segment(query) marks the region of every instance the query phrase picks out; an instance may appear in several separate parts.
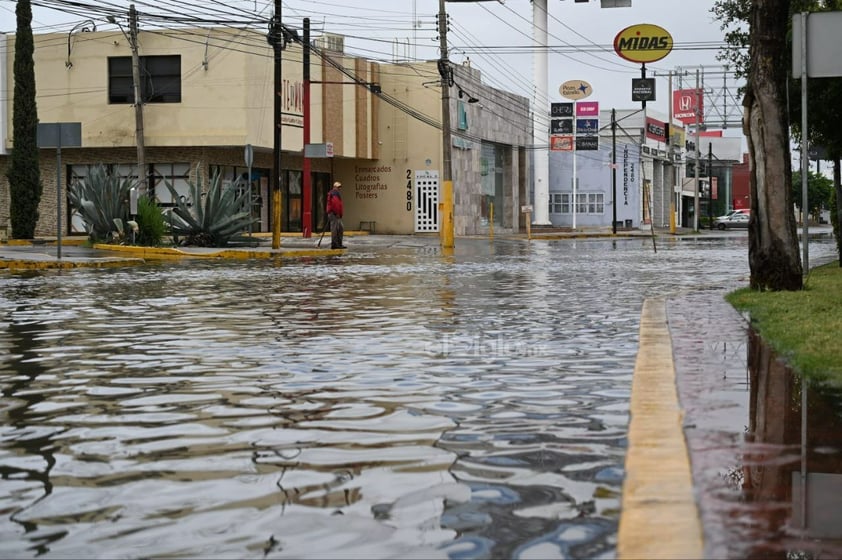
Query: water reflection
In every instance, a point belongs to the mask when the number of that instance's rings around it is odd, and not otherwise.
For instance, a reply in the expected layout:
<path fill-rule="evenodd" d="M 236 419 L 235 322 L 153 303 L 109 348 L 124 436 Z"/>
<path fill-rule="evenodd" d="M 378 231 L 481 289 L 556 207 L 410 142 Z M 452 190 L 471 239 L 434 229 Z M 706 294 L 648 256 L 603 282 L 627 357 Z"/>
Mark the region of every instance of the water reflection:
<path fill-rule="evenodd" d="M 637 346 L 638 319 L 643 298 L 665 292 L 734 284 L 745 272 L 745 240 L 670 244 L 653 254 L 650 241 L 535 243 L 463 241 L 452 254 L 441 254 L 436 240 L 415 239 L 392 247 L 359 247 L 341 259 L 305 263 L 239 262 L 168 263 L 132 268 L 0 276 L 0 442 L 0 551 L 6 557 L 368 557 L 610 557 L 614 553 L 631 378 Z"/>
<path fill-rule="evenodd" d="M 756 334 L 750 332 L 749 341 L 751 388 L 751 404 L 743 487 L 746 501 L 758 512 L 755 522 L 765 524 L 766 540 L 754 544 L 751 556 L 782 557 L 842 557 L 842 457 L 842 391 L 803 380 L 792 372 Z"/>

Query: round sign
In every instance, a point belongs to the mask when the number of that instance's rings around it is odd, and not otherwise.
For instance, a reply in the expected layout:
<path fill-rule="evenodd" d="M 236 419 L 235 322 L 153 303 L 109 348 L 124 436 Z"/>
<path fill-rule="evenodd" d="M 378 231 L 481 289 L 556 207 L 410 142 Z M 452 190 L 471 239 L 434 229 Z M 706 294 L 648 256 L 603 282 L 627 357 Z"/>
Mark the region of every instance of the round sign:
<path fill-rule="evenodd" d="M 593 91 L 592 87 L 588 82 L 581 80 L 571 80 L 563 83 L 559 88 L 559 93 L 565 98 L 573 100 L 580 100 L 589 97 Z"/>
<path fill-rule="evenodd" d="M 632 62 L 644 63 L 651 63 L 662 59 L 670 53 L 673 47 L 673 39 L 669 32 L 659 26 L 651 24 L 637 24 L 624 29 L 617 34 L 614 41 L 614 50 L 621 57 Z"/>

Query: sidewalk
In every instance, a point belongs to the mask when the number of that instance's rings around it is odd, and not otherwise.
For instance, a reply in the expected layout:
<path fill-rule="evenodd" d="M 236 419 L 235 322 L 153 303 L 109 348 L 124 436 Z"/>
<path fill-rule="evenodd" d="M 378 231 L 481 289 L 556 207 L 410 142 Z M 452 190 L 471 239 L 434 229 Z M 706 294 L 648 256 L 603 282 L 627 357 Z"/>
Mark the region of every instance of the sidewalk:
<path fill-rule="evenodd" d="M 85 246 L 87 238 L 75 237 L 62 240 L 60 258 L 58 245 L 55 238 L 42 239 L 31 241 L 12 240 L 7 244 L 0 244 L 0 269 L 18 270 L 49 269 L 66 269 L 87 267 L 134 266 L 151 260 L 232 258 L 237 259 L 287 259 L 336 256 L 343 254 L 344 250 L 330 248 L 330 239 L 322 240 L 321 246 L 317 247 L 318 237 L 303 239 L 299 234 L 292 240 L 289 235 L 282 236 L 280 249 L 271 249 L 271 234 L 255 235 L 254 246 L 238 246 L 226 248 L 182 247 L 145 247 L 125 245 L 96 244 L 92 247 Z"/>

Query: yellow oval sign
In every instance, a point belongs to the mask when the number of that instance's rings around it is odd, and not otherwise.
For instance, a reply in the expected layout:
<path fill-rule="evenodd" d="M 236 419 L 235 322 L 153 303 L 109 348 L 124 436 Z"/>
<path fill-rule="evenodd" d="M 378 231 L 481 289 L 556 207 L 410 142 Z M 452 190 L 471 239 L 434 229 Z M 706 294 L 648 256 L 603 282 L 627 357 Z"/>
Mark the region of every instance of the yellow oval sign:
<path fill-rule="evenodd" d="M 673 47 L 673 39 L 669 32 L 659 26 L 651 24 L 637 24 L 624 29 L 617 34 L 614 41 L 614 50 L 621 57 L 632 62 L 645 63 L 655 62 L 664 58 L 670 53 Z"/>
<path fill-rule="evenodd" d="M 559 88 L 560 95 L 567 99 L 576 100 L 584 99 L 590 96 L 593 91 L 592 87 L 588 82 L 581 80 L 571 80 L 563 83 Z"/>

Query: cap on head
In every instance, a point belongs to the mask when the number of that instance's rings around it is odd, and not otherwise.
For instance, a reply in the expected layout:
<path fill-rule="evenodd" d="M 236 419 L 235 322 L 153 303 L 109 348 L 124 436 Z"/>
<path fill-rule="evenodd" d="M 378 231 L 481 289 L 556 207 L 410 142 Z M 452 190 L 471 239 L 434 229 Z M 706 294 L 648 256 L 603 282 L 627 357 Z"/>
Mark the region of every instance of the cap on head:
<path fill-rule="evenodd" d="M 333 184 L 334 189 L 335 188 L 338 188 L 342 186 L 341 182 L 337 181 Z"/>

